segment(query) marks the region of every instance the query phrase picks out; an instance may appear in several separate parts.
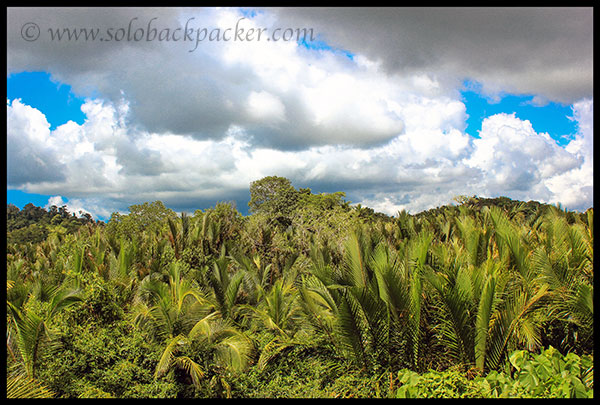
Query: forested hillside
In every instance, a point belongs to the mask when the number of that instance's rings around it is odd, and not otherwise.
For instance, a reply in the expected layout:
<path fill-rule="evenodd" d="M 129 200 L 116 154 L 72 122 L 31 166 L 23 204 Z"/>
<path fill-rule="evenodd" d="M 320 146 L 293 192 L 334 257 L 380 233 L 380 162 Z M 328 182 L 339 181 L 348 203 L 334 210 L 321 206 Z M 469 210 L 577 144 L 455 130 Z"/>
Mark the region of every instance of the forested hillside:
<path fill-rule="evenodd" d="M 58 207 L 53 205 L 47 210 L 29 203 L 20 210 L 15 205 L 7 204 L 7 242 L 10 244 L 21 244 L 29 242 L 36 243 L 44 241 L 51 233 L 67 234 L 75 232 L 82 225 L 89 223 L 95 223 L 90 214 L 84 213 L 78 218 L 75 213 L 70 213 L 65 206 Z"/>
<path fill-rule="evenodd" d="M 130 206 L 128 215 L 115 213 L 105 225 L 88 217 L 77 218 L 62 209 L 7 207 L 7 376 L 8 396 L 81 398 L 105 397 L 590 397 L 593 389 L 593 208 L 581 214 L 541 203 L 459 196 L 456 205 L 440 207 L 414 215 L 402 212 L 392 217 L 346 202 L 344 193 L 313 194 L 310 189 L 295 189 L 286 178 L 272 176 L 250 184 L 250 215 L 242 216 L 232 204 L 222 203 L 190 215 L 174 213 L 159 201 Z"/>

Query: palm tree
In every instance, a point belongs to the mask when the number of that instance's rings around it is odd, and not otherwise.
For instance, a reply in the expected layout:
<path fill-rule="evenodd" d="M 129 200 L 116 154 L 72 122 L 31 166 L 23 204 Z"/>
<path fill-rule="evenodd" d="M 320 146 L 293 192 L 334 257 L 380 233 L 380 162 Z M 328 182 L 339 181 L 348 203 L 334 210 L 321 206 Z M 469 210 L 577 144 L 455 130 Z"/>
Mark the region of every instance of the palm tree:
<path fill-rule="evenodd" d="M 186 371 L 190 376 L 194 385 L 199 388 L 208 368 L 215 366 L 236 372 L 240 372 L 247 367 L 253 346 L 250 340 L 243 334 L 223 320 L 219 318 L 217 312 L 211 312 L 197 322 L 189 331 L 167 339 L 165 343 L 165 347 L 155 370 L 155 377 L 159 377 L 165 374 L 174 367 L 180 368 Z M 188 353 L 193 353 L 194 357 L 201 360 L 194 360 Z M 185 354 L 178 355 L 181 351 Z"/>
<path fill-rule="evenodd" d="M 192 286 L 189 281 L 184 279 L 181 274 L 181 266 L 179 262 L 173 262 L 169 267 L 168 274 L 169 278 L 168 283 L 147 276 L 140 285 L 131 315 L 134 322 L 142 327 L 149 327 L 159 339 L 172 338 L 179 335 L 181 331 L 188 330 L 197 319 L 202 318 L 205 311 L 205 306 L 208 302 L 201 292 Z"/>
<path fill-rule="evenodd" d="M 438 246 L 434 251 L 433 271 L 427 272 L 427 280 L 437 293 L 437 308 L 441 321 L 439 328 L 443 341 L 455 360 L 468 366 L 476 366 L 480 371 L 497 368 L 509 349 L 523 345 L 531 350 L 541 345 L 540 327 L 541 323 L 537 313 L 547 296 L 548 286 L 537 273 L 526 230 L 508 218 L 506 214 L 495 206 L 485 213 L 484 223 L 476 224 L 472 218 L 463 215 L 456 221 L 461 235 L 449 246 Z M 488 231 L 485 220 L 492 226 Z"/>
<path fill-rule="evenodd" d="M 223 318 L 228 319 L 232 319 L 234 315 L 234 309 L 238 295 L 240 294 L 244 276 L 244 272 L 239 271 L 230 276 L 228 268 L 232 259 L 225 255 L 225 249 L 222 249 L 221 256 L 214 261 L 212 271 L 209 271 L 206 277 L 209 285 L 212 288 L 217 306 Z"/>
<path fill-rule="evenodd" d="M 248 295 L 248 299 L 250 303 L 255 305 L 259 302 L 261 292 L 268 290 L 270 287 L 272 268 L 273 267 L 271 263 L 266 264 L 265 260 L 261 259 L 260 255 L 255 255 L 251 258 L 239 252 L 231 254 L 231 256 L 234 260 L 242 269 L 244 276 L 243 282 L 244 284 L 244 290 Z"/>
<path fill-rule="evenodd" d="M 298 291 L 301 298 L 299 302 L 307 316 L 308 321 L 312 324 L 315 332 L 324 335 L 329 343 L 335 347 L 339 344 L 334 331 L 334 326 L 338 311 L 337 302 L 334 296 L 336 292 L 332 291 L 327 287 L 334 283 L 332 276 L 333 272 L 330 252 L 326 246 L 319 248 L 313 242 L 310 252 L 312 267 L 309 274 L 302 276 L 300 285 Z"/>
<path fill-rule="evenodd" d="M 542 275 L 543 280 L 550 286 L 549 297 L 549 310 L 546 315 L 551 321 L 555 320 L 564 324 L 571 330 L 579 329 L 582 333 L 577 337 L 582 340 L 591 340 L 593 336 L 593 210 L 587 213 L 587 224 L 582 221 L 569 225 L 563 213 L 554 207 L 546 214 L 542 229 L 542 244 L 535 249 L 532 260 L 533 264 Z"/>
<path fill-rule="evenodd" d="M 303 342 L 299 335 L 304 335 L 302 327 L 301 308 L 298 302 L 298 294 L 296 289 L 292 283 L 287 282 L 283 279 L 278 279 L 268 291 L 261 290 L 259 303 L 256 307 L 249 305 L 243 305 L 243 308 L 251 312 L 256 320 L 260 323 L 259 329 L 263 327 L 274 333 L 274 337 L 265 345 L 258 360 L 258 367 L 262 369 L 279 353 L 288 347 L 302 345 Z"/>
<path fill-rule="evenodd" d="M 140 287 L 138 301 L 132 312 L 133 319 L 138 325 L 149 328 L 164 345 L 164 349 L 155 371 L 155 376 L 159 377 L 175 367 L 184 369 L 191 378 L 194 385 L 199 388 L 207 366 L 213 362 L 232 370 L 240 370 L 246 366 L 252 346 L 247 338 L 220 318 L 219 313 L 205 296 L 182 277 L 179 262 L 173 262 L 169 269 L 169 282 L 167 283 L 146 278 Z M 184 353 L 197 345 L 204 347 L 195 357 L 202 357 L 203 364 Z"/>
<path fill-rule="evenodd" d="M 437 306 L 440 322 L 439 329 L 446 348 L 456 361 L 469 366 L 474 365 L 483 371 L 488 349 L 491 322 L 499 309 L 507 279 L 507 274 L 501 272 L 505 262 L 488 259 L 479 266 L 471 265 L 469 255 L 459 255 L 463 251 L 458 252 L 456 256 L 449 252 L 439 253 L 449 248 L 439 245 L 435 250 L 436 262 L 432 271 L 427 272 L 427 280 L 438 294 Z"/>
<path fill-rule="evenodd" d="M 396 253 L 387 246 L 384 237 L 373 230 L 368 231 L 358 229 L 347 238 L 343 265 L 338 268 L 326 259 L 328 255 L 313 248 L 311 276 L 303 278 L 301 293 L 305 310 L 315 326 L 322 326 L 333 346 L 364 368 L 391 364 L 393 353 L 398 353 L 401 342 L 406 341 L 411 365 L 417 366 L 420 353 L 421 310 L 423 297 L 422 284 L 425 263 L 432 235 L 425 233 Z"/>
<path fill-rule="evenodd" d="M 13 342 L 11 342 L 14 332 L 14 344 L 20 357 L 20 361 L 29 379 L 34 379 L 39 360 L 45 346 L 52 342 L 53 336 L 50 326 L 52 319 L 62 310 L 80 301 L 79 291 L 71 288 L 65 284 L 48 288 L 47 305 L 43 313 L 39 314 L 35 309 L 33 302 L 38 300 L 30 293 L 27 298 L 17 296 L 7 301 L 9 326 L 13 326 L 7 335 L 8 339 L 7 345 L 12 353 Z"/>
<path fill-rule="evenodd" d="M 190 218 L 183 211 L 181 214 L 181 230 L 178 226 L 171 218 L 167 217 L 168 224 L 170 233 L 168 235 L 169 240 L 174 250 L 176 259 L 180 259 L 182 253 L 188 245 L 188 241 L 190 237 Z"/>

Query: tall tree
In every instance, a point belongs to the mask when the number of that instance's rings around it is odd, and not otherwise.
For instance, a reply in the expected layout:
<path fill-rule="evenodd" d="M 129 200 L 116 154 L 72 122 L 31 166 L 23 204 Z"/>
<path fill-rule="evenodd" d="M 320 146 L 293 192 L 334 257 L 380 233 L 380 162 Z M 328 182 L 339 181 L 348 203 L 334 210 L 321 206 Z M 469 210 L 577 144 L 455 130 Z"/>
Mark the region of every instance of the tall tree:
<path fill-rule="evenodd" d="M 290 180 L 283 177 L 273 176 L 269 176 L 253 182 L 250 184 L 250 192 L 251 198 L 249 204 L 251 213 L 260 213 L 272 216 L 288 216 L 296 206 L 299 197 L 299 193 L 291 184 Z"/>

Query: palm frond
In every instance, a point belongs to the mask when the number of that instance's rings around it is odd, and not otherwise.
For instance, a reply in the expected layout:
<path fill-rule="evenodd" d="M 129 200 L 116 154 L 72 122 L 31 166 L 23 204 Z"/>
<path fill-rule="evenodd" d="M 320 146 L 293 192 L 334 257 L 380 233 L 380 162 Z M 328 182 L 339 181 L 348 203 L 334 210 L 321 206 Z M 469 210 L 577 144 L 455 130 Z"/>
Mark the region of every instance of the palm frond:
<path fill-rule="evenodd" d="M 265 346 L 262 351 L 257 362 L 257 366 L 259 370 L 264 370 L 267 365 L 280 353 L 287 348 L 295 345 L 296 343 L 289 340 L 281 340 L 280 337 L 276 337 L 269 341 Z"/>
<path fill-rule="evenodd" d="M 173 358 L 178 349 L 178 346 L 184 345 L 188 340 L 185 336 L 179 335 L 167 340 L 165 348 L 157 365 L 155 371 L 155 377 L 159 377 L 166 373 L 169 369 L 172 363 Z"/>
<path fill-rule="evenodd" d="M 368 275 L 366 267 L 365 259 L 363 256 L 363 248 L 361 241 L 356 233 L 351 233 L 345 244 L 345 249 L 346 253 L 344 257 L 344 261 L 345 265 L 348 270 L 345 281 L 349 285 L 362 287 L 362 288 L 366 287 L 368 280 Z"/>
<path fill-rule="evenodd" d="M 481 294 L 478 307 L 475 325 L 475 345 L 474 349 L 475 365 L 481 370 L 483 370 L 487 351 L 487 340 L 489 333 L 490 322 L 494 308 L 496 281 L 495 275 L 488 275 L 486 282 Z"/>
<path fill-rule="evenodd" d="M 212 331 L 211 322 L 219 317 L 217 312 L 212 312 L 207 315 L 203 318 L 196 322 L 195 324 L 189 332 L 187 336 L 191 339 L 195 339 L 197 337 L 201 336 L 205 338 L 210 338 Z"/>
<path fill-rule="evenodd" d="M 54 394 L 50 389 L 44 386 L 35 380 L 22 375 L 17 374 L 15 375 L 11 375 L 7 377 L 6 396 L 11 399 L 16 398 L 29 398 L 33 399 L 42 398 L 53 398 Z"/>
<path fill-rule="evenodd" d="M 216 345 L 216 351 L 215 355 L 216 361 L 225 367 L 235 372 L 239 372 L 243 370 L 248 366 L 251 352 L 253 348 L 253 345 L 247 337 L 238 331 L 232 328 L 228 328 L 225 332 L 230 335 L 222 339 L 219 339 Z"/>
<path fill-rule="evenodd" d="M 43 319 L 32 311 L 28 311 L 15 318 L 15 323 L 17 332 L 16 337 L 16 342 L 24 364 L 27 374 L 29 378 L 35 378 L 35 369 L 39 354 L 39 349 L 46 335 L 46 325 Z"/>
<path fill-rule="evenodd" d="M 201 366 L 197 363 L 193 361 L 190 357 L 186 356 L 179 356 L 172 361 L 178 367 L 182 369 L 191 376 L 193 384 L 198 388 L 200 388 L 202 379 L 204 377 L 205 373 Z"/>
<path fill-rule="evenodd" d="M 336 329 L 342 339 L 342 342 L 350 353 L 352 353 L 354 360 L 360 364 L 366 365 L 366 336 L 367 324 L 360 306 L 353 294 L 342 288 L 340 295 L 341 299 L 338 305 L 338 311 Z"/>

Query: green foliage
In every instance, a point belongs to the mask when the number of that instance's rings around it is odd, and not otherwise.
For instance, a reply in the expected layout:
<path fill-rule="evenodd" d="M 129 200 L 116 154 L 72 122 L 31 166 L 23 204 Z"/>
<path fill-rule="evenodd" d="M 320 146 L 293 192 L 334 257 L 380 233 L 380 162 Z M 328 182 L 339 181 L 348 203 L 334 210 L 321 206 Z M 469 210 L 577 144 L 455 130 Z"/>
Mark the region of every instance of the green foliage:
<path fill-rule="evenodd" d="M 485 388 L 485 396 L 490 397 L 518 397 L 533 398 L 537 397 L 550 398 L 593 398 L 593 359 L 588 356 L 581 357 L 573 353 L 563 356 L 551 346 L 539 354 L 535 354 L 521 350 L 513 352 L 509 357 L 512 374 L 494 371 L 490 372 L 485 378 L 481 377 L 479 380 Z"/>
<path fill-rule="evenodd" d="M 298 193 L 289 180 L 283 177 L 273 176 L 269 176 L 262 179 L 252 182 L 250 186 L 250 200 L 248 204 L 251 212 L 265 214 L 270 216 L 285 217 L 289 215 L 295 207 L 298 200 Z"/>
<path fill-rule="evenodd" d="M 242 217 L 233 204 L 221 203 L 212 208 L 178 216 L 159 201 L 131 206 L 129 215 L 114 214 L 107 226 L 70 215 L 65 208 L 7 207 L 7 368 L 11 390 L 16 396 L 53 396 L 66 398 L 361 397 L 589 397 L 593 386 L 593 208 L 583 215 L 534 202 L 525 203 L 504 199 L 458 198 L 459 206 L 441 207 L 414 215 L 403 212 L 392 218 L 344 200 L 344 193 L 314 194 L 308 189 L 296 190 L 286 178 L 271 176 L 251 184 L 251 216 Z"/>
<path fill-rule="evenodd" d="M 114 235 L 118 239 L 123 236 L 131 239 L 145 231 L 151 234 L 153 234 L 165 227 L 167 218 L 175 219 L 176 215 L 171 209 L 166 208 L 160 200 L 155 202 L 132 205 L 128 208 L 130 213 L 126 215 L 117 213 L 113 213 L 107 225 L 107 231 L 110 235 Z"/>
<path fill-rule="evenodd" d="M 82 324 L 88 324 L 109 325 L 116 321 L 122 320 L 124 317 L 123 303 L 118 293 L 113 285 L 96 279 L 95 281 L 86 286 L 82 300 L 78 306 L 64 311 L 69 323 Z"/>
<path fill-rule="evenodd" d="M 7 243 L 21 245 L 29 243 L 39 243 L 45 240 L 49 234 L 59 232 L 62 234 L 77 232 L 81 226 L 88 224 L 94 224 L 94 221 L 89 214 L 85 214 L 78 217 L 68 211 L 65 206 L 58 208 L 54 205 L 47 211 L 43 208 L 34 206 L 30 202 L 21 209 L 11 204 L 7 204 Z"/>
<path fill-rule="evenodd" d="M 20 375 L 7 376 L 6 398 L 10 399 L 17 398 L 53 398 L 54 394 L 47 388 L 41 385 L 36 381 Z"/>
<path fill-rule="evenodd" d="M 468 379 L 464 373 L 458 369 L 453 369 L 441 372 L 435 371 L 430 371 L 423 374 L 419 374 L 410 370 L 401 370 L 397 375 L 396 379 L 393 384 L 399 386 L 393 390 L 391 396 L 398 398 L 478 398 L 485 397 L 483 389 L 480 384 Z"/>
<path fill-rule="evenodd" d="M 593 360 L 588 356 L 580 357 L 572 353 L 563 356 L 555 349 L 550 347 L 539 354 L 535 354 L 521 350 L 513 352 L 509 357 L 508 373 L 493 371 L 486 375 L 468 379 L 468 374 L 456 368 L 441 372 L 432 371 L 422 374 L 409 370 L 400 370 L 394 383 L 395 388 L 391 394 L 397 398 L 589 398 L 593 397 Z"/>
<path fill-rule="evenodd" d="M 323 351 L 309 345 L 297 345 L 288 347 L 282 351 L 264 368 L 253 367 L 245 373 L 238 375 L 231 379 L 232 398 L 320 398 L 333 396 L 340 378 L 344 378 L 345 370 L 341 365 L 340 359 L 332 356 L 330 352 Z M 359 379 L 355 377 L 354 384 Z M 339 392 L 343 389 L 338 387 Z"/>
<path fill-rule="evenodd" d="M 47 228 L 39 224 L 34 223 L 14 230 L 7 234 L 7 239 L 9 243 L 38 243 L 46 239 L 48 233 Z"/>

